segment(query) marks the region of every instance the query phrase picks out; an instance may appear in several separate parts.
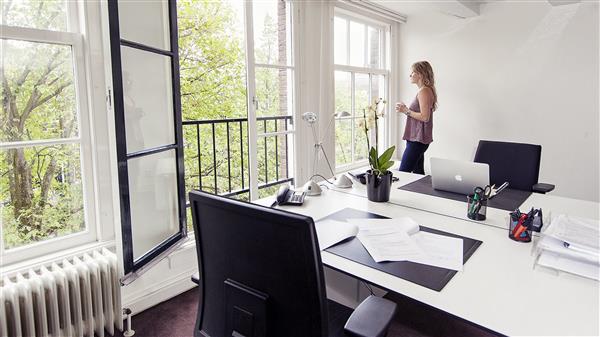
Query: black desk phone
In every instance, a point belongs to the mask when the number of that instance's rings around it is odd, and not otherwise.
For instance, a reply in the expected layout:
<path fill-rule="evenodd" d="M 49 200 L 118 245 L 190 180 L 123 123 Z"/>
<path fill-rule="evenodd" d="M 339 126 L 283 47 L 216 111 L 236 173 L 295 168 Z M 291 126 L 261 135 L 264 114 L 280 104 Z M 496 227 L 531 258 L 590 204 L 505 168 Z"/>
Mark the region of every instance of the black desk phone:
<path fill-rule="evenodd" d="M 295 191 L 290 189 L 288 184 L 283 186 L 281 186 L 277 194 L 277 205 L 302 205 L 306 196 L 306 192 Z"/>

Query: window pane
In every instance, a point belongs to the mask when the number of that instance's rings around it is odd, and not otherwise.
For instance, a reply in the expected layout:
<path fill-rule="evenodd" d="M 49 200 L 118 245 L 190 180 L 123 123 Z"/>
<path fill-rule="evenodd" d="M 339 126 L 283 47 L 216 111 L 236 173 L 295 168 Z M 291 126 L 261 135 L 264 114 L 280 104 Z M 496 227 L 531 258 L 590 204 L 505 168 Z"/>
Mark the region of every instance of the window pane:
<path fill-rule="evenodd" d="M 348 41 L 347 26 L 347 20 L 343 19 L 344 18 L 335 17 L 334 22 L 334 64 L 347 65 L 348 63 L 348 54 L 347 45 Z"/>
<path fill-rule="evenodd" d="M 381 60 L 380 35 L 380 31 L 372 27 L 368 27 L 368 66 L 374 68 L 380 68 Z"/>
<path fill-rule="evenodd" d="M 2 100 L 8 104 L 1 111 L 0 140 L 5 142 L 78 137 L 78 127 L 72 56 L 72 51 L 70 46 L 2 39 L 2 69 L 8 85 L 2 84 Z"/>
<path fill-rule="evenodd" d="M 85 230 L 83 195 L 79 144 L 65 144 L 61 145 L 41 146 L 2 150 L 0 160 L 0 193 L 2 228 L 4 244 L 7 249 L 13 248 L 78 232 Z"/>
<path fill-rule="evenodd" d="M 135 261 L 154 247 L 179 231 L 178 210 L 177 175 L 174 149 L 147 156 L 135 158 L 128 161 L 129 185 L 131 213 L 131 223 L 134 257 Z"/>
<path fill-rule="evenodd" d="M 365 25 L 351 21 L 349 34 L 350 40 L 350 65 L 354 66 L 365 67 Z"/>
<path fill-rule="evenodd" d="M 127 152 L 129 153 L 174 143 L 174 117 L 172 92 L 171 61 L 170 57 L 165 56 L 127 47 L 122 47 L 123 90 L 125 110 Z"/>
<path fill-rule="evenodd" d="M 351 75 L 349 72 L 335 71 L 335 111 L 339 117 L 346 114 L 346 113 L 351 114 Z"/>
<path fill-rule="evenodd" d="M 346 118 L 342 119 L 335 119 L 335 127 L 336 149 L 335 153 L 336 159 L 336 167 L 351 163 L 352 161 L 352 126 L 353 120 L 350 118 Z"/>
<path fill-rule="evenodd" d="M 256 67 L 255 73 L 256 79 L 256 94 L 258 101 L 258 108 L 255 114 L 259 117 L 264 116 L 273 116 L 292 115 L 293 101 L 293 73 L 291 69 L 280 69 Z M 258 125 L 259 131 L 262 125 Z"/>
<path fill-rule="evenodd" d="M 369 75 L 365 74 L 355 73 L 355 117 L 363 117 L 363 109 L 366 109 L 368 106 L 370 101 L 369 92 Z"/>
<path fill-rule="evenodd" d="M 289 4 L 286 0 L 279 0 L 275 1 L 259 1 L 253 2 L 253 29 L 254 37 L 255 63 L 288 65 L 292 65 L 291 48 L 292 43 L 291 36 L 291 28 Z"/>
<path fill-rule="evenodd" d="M 359 122 L 362 118 L 358 118 L 354 120 L 355 133 L 354 140 L 354 147 L 355 151 L 354 156 L 354 161 L 357 161 L 367 159 L 367 153 L 368 155 L 366 136 L 363 129 L 359 126 Z"/>
<path fill-rule="evenodd" d="M 382 75 L 372 75 L 371 92 L 372 101 L 378 98 L 381 98 L 387 101 L 387 98 L 385 84 L 385 77 Z M 378 137 L 380 149 L 384 146 L 385 142 L 385 124 L 387 121 L 389 115 L 389 111 L 392 111 L 389 106 L 389 102 L 383 106 L 384 118 L 380 118 L 378 121 L 378 133 L 379 131 Z"/>
<path fill-rule="evenodd" d="M 67 20 L 66 5 L 65 1 L 53 0 L 22 0 L 20 1 L 2 1 L 0 4 L 2 11 L 0 22 L 3 25 L 42 29 L 61 31 L 67 31 Z"/>
<path fill-rule="evenodd" d="M 168 1 L 129 0 L 118 1 L 119 21 L 119 26 L 121 38 L 153 47 L 165 50 L 170 50 L 169 8 Z"/>

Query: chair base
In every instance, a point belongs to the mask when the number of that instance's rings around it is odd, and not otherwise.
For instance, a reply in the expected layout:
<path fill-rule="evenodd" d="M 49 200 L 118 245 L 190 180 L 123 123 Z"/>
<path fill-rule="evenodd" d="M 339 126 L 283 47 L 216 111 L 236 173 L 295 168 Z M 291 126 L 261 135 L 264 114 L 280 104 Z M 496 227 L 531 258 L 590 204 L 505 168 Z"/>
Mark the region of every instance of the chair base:
<path fill-rule="evenodd" d="M 343 305 L 328 299 L 327 301 L 328 311 L 328 337 L 348 337 L 344 332 L 344 326 L 348 320 L 351 315 L 353 311 L 352 309 Z"/>

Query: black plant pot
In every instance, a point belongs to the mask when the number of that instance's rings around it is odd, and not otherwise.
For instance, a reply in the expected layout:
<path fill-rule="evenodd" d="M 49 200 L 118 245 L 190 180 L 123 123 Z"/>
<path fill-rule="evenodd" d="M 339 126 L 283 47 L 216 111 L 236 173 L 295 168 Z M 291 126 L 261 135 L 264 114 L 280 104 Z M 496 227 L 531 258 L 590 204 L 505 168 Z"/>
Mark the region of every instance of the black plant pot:
<path fill-rule="evenodd" d="M 367 196 L 370 201 L 379 202 L 385 202 L 389 201 L 390 194 L 391 190 L 392 180 L 393 174 L 389 171 L 383 175 L 379 176 L 372 174 L 370 169 L 368 170 L 366 176 L 367 184 Z"/>

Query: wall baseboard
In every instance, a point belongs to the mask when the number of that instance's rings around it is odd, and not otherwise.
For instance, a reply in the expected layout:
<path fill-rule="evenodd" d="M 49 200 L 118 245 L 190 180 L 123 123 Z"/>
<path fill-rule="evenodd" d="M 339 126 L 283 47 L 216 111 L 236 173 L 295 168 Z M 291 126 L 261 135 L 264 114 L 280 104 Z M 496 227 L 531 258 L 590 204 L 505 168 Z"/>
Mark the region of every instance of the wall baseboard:
<path fill-rule="evenodd" d="M 197 286 L 191 281 L 191 275 L 197 271 L 197 269 L 190 269 L 155 285 L 149 288 L 143 289 L 123 298 L 123 307 L 131 309 L 133 315 L 137 314 L 158 304 L 176 296 Z"/>

